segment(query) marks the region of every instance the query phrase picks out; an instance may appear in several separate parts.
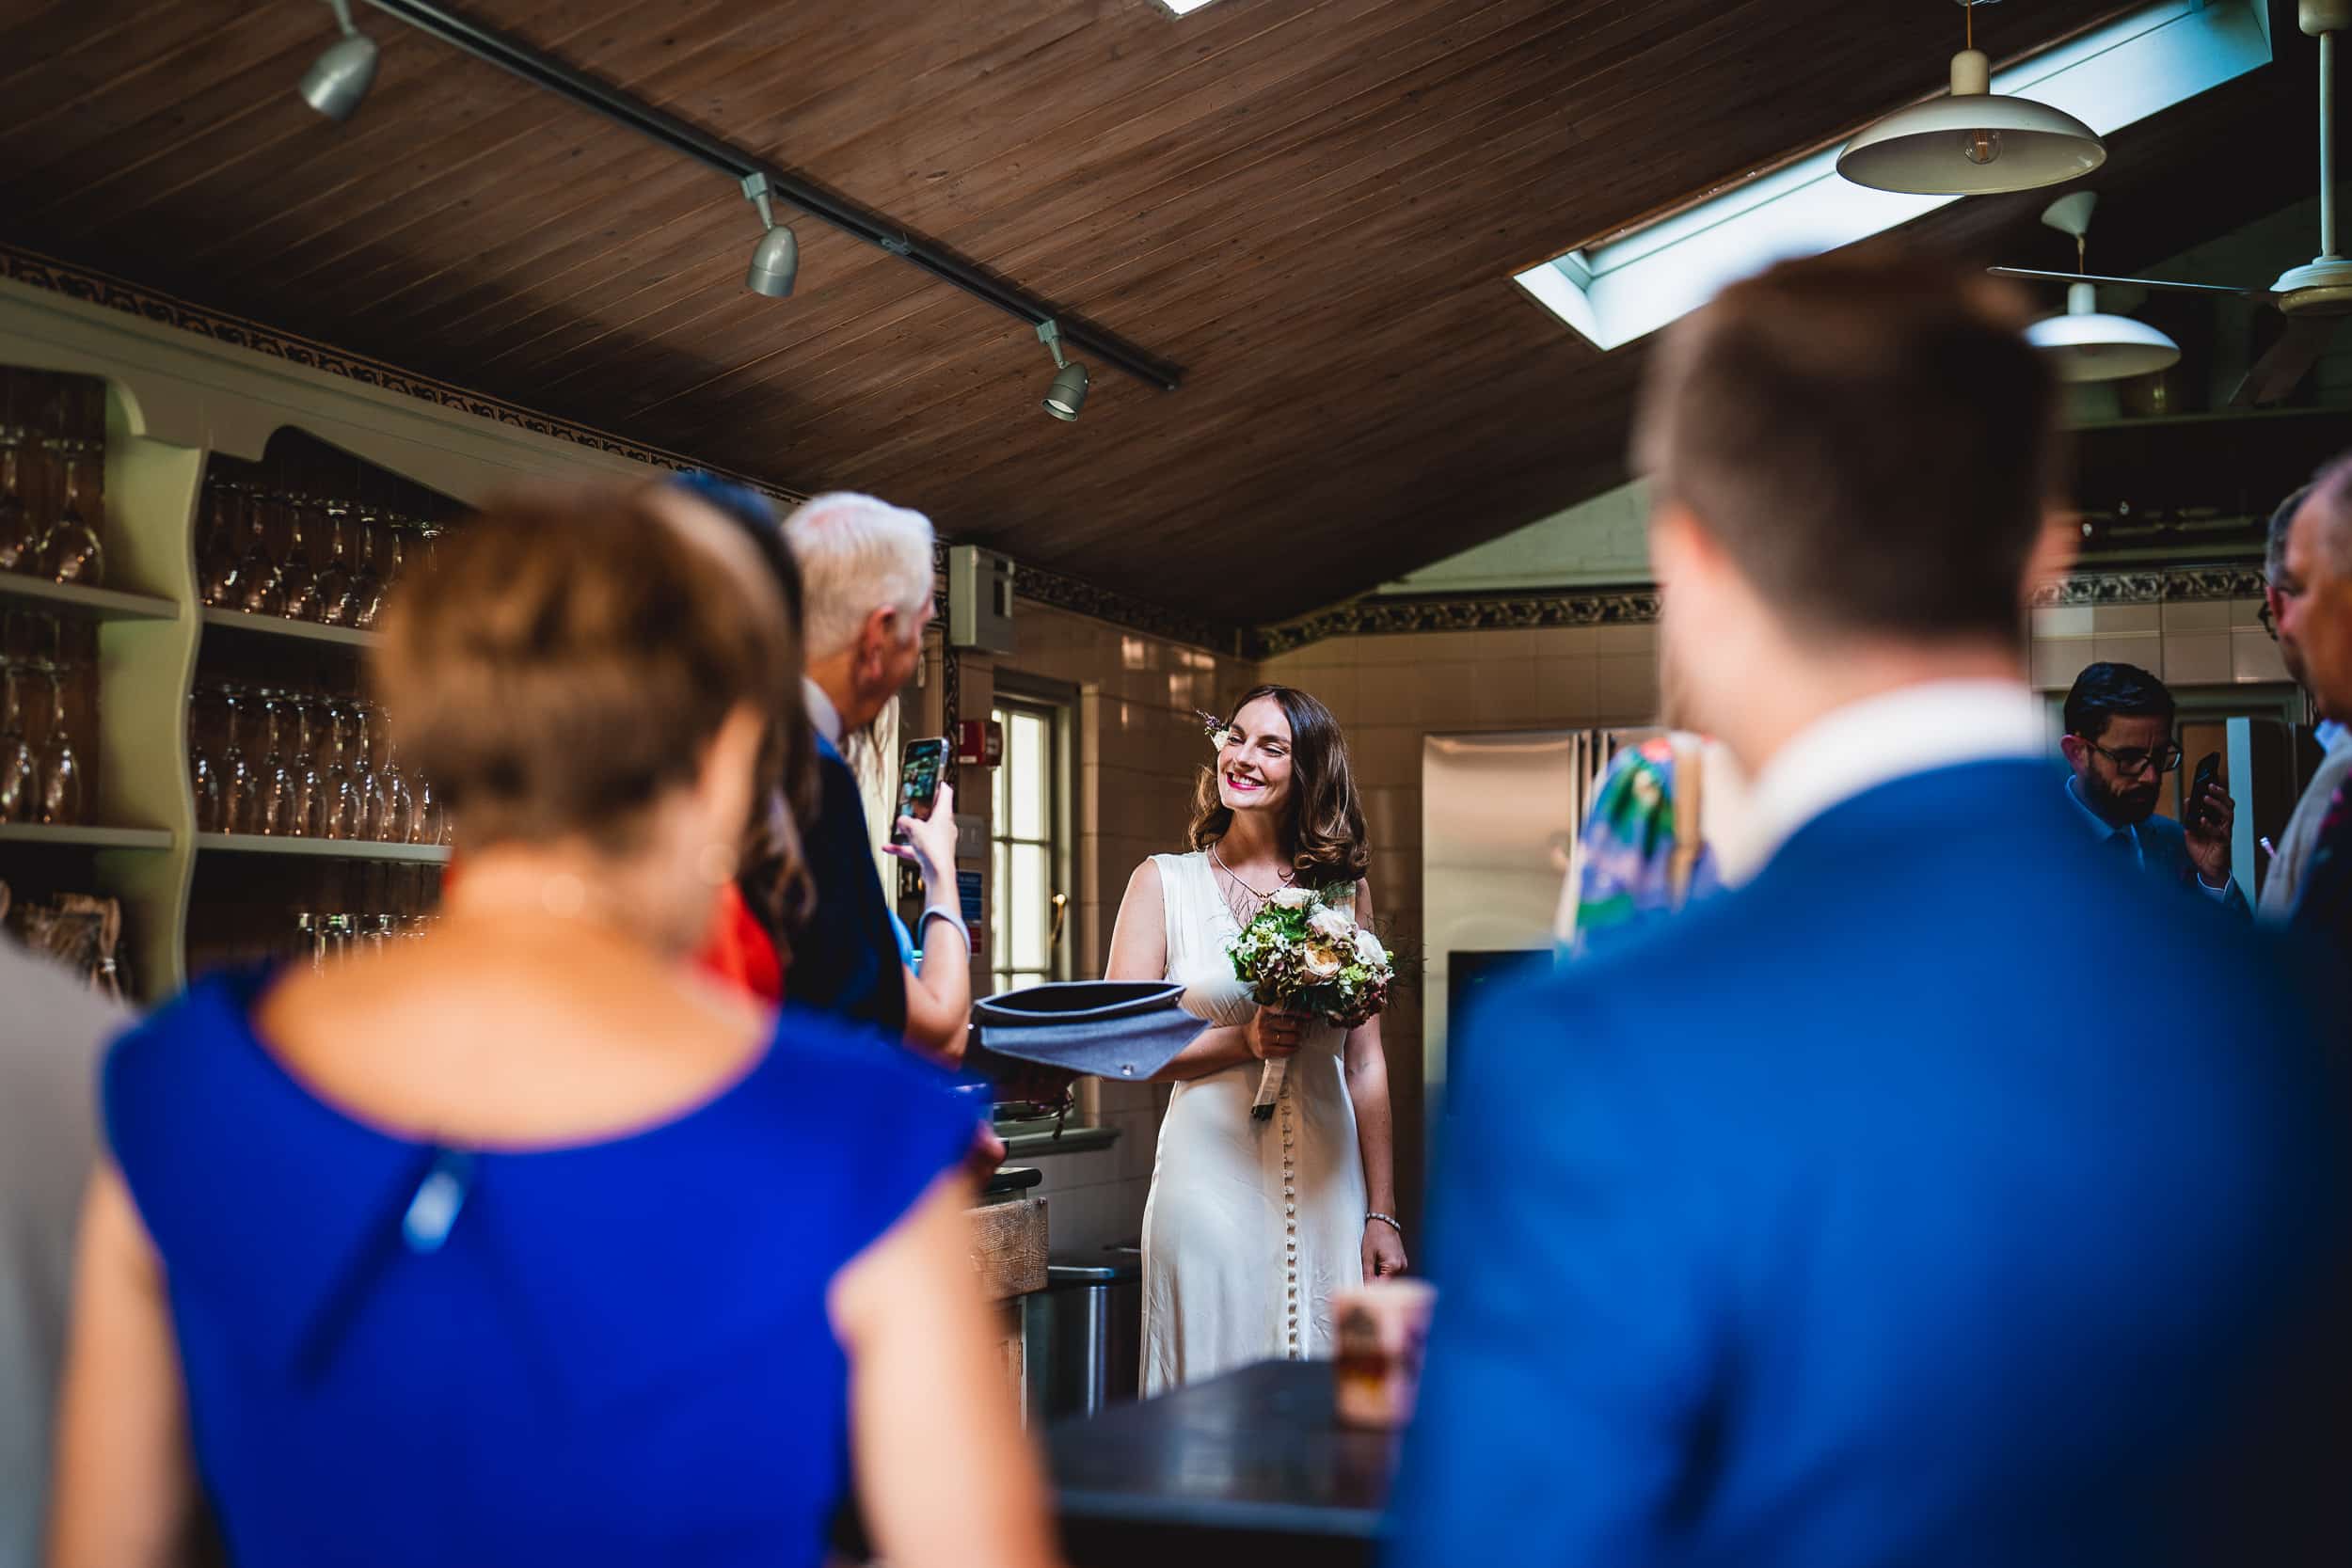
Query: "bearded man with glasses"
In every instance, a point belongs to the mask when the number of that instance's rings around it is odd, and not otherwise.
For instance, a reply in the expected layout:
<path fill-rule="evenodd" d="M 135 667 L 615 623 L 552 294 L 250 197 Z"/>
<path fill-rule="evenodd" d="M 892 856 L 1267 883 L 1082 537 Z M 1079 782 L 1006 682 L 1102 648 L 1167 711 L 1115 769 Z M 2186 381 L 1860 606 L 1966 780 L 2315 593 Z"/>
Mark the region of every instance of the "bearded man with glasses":
<path fill-rule="evenodd" d="M 2184 802 L 2182 821 L 2155 815 L 2167 776 L 2180 767 L 2184 753 L 2172 736 L 2176 705 L 2171 693 L 2153 673 L 2128 664 L 2099 662 L 2084 668 L 2065 701 L 2062 750 L 2073 772 L 2065 786 L 2091 832 L 2137 868 L 2171 885 L 2197 891 L 2250 919 L 2250 906 L 2231 876 L 2231 835 L 2235 803 L 2217 781 Z"/>

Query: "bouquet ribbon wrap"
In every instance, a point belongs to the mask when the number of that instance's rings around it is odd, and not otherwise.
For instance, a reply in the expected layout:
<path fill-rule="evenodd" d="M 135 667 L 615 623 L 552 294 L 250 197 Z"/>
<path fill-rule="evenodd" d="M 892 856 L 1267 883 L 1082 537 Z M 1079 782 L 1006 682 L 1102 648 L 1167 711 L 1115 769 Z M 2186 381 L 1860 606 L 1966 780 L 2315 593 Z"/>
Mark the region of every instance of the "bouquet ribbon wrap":
<path fill-rule="evenodd" d="M 1285 1082 L 1289 1062 L 1287 1058 L 1263 1061 L 1259 1086 L 1251 1107 L 1251 1117 L 1257 1120 L 1270 1119 Z"/>

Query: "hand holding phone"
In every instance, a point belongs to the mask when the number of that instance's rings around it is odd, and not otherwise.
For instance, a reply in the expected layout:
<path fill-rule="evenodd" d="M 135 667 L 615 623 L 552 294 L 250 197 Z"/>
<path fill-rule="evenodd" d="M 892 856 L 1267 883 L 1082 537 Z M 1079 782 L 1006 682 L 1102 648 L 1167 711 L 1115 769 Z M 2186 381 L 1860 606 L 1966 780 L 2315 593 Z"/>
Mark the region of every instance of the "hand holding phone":
<path fill-rule="evenodd" d="M 2217 816 L 2207 798 L 2216 786 L 2221 758 L 2218 751 L 2206 754 L 2199 763 L 2194 773 L 2185 812 L 2185 825 L 2191 832 L 2203 829 L 2209 817 Z"/>
<path fill-rule="evenodd" d="M 944 736 L 907 741 L 902 753 L 901 783 L 898 816 L 928 821 L 935 806 L 947 751 L 947 741 Z M 902 832 L 893 832 L 898 843 L 906 841 Z"/>

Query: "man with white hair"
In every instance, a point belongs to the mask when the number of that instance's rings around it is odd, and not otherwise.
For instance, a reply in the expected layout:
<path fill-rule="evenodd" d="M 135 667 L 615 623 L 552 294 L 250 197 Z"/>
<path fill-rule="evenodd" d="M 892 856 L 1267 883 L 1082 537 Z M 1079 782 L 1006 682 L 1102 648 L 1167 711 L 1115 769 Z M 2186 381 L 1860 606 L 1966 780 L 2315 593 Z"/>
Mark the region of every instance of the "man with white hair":
<path fill-rule="evenodd" d="M 855 776 L 841 753 L 845 738 L 868 727 L 913 676 L 921 657 L 922 632 L 933 615 L 933 527 L 925 515 L 866 496 L 834 492 L 811 499 L 788 515 L 782 527 L 804 582 L 805 703 L 817 735 L 821 797 L 817 816 L 802 835 L 816 895 L 815 916 L 795 939 L 787 995 L 795 1003 L 870 1022 L 898 1037 L 907 1034 L 909 1003 L 900 941 L 873 861 L 874 848 Z M 955 896 L 951 817 L 939 832 L 914 834 L 901 852 L 923 875 L 927 902 L 922 927 L 936 919 L 952 927 L 921 978 L 953 985 L 961 973 L 961 1005 L 949 999 L 949 1013 L 969 1009 L 969 941 Z"/>
<path fill-rule="evenodd" d="M 2284 921 L 2296 906 L 2310 862 L 2317 847 L 2318 832 L 2328 804 L 2336 790 L 2352 773 L 2352 733 L 2313 696 L 2321 714 L 2316 735 L 2324 756 L 2281 834 L 2262 890 L 2258 910 L 2267 919 Z M 2291 677 L 2313 693 L 2298 643 L 2284 628 L 2287 610 L 2301 590 L 2285 567 L 2289 528 L 2314 487 L 2307 483 L 2280 503 L 2270 519 L 2265 558 L 2264 624 L 2279 645 L 2281 658 Z"/>
<path fill-rule="evenodd" d="M 2276 619 L 2281 646 L 2294 649 L 2301 678 L 2324 715 L 2352 715 L 2352 453 L 2322 468 L 2291 518 L 2280 571 L 2273 579 L 2280 607 Z M 2320 804 L 2310 862 L 2291 914 L 2291 923 L 2331 944 L 2340 958 L 2352 958 L 2352 784 L 2339 780 Z"/>

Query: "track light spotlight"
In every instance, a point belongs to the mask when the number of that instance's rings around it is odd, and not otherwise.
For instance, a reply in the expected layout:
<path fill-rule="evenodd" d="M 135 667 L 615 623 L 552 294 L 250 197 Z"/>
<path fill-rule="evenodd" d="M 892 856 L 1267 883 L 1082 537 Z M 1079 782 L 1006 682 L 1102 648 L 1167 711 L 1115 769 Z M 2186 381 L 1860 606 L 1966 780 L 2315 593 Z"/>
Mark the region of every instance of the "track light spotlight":
<path fill-rule="evenodd" d="M 1058 368 L 1041 404 L 1048 413 L 1065 421 L 1075 421 L 1082 410 L 1089 389 L 1089 374 L 1084 365 L 1067 358 L 1062 350 L 1060 334 L 1057 320 L 1049 319 L 1037 325 L 1037 336 L 1049 349 Z"/>
<path fill-rule="evenodd" d="M 379 59 L 376 42 L 358 31 L 352 20 L 347 0 L 329 0 L 343 36 L 319 55 L 300 82 L 299 94 L 312 109 L 341 123 L 356 112 L 371 87 Z"/>
<path fill-rule="evenodd" d="M 746 277 L 746 288 L 763 295 L 779 298 L 790 296 L 795 284 L 798 265 L 797 237 L 790 227 L 780 227 L 774 222 L 771 189 L 766 173 L 758 172 L 742 178 L 743 194 L 756 205 L 765 230 L 755 248 Z"/>

